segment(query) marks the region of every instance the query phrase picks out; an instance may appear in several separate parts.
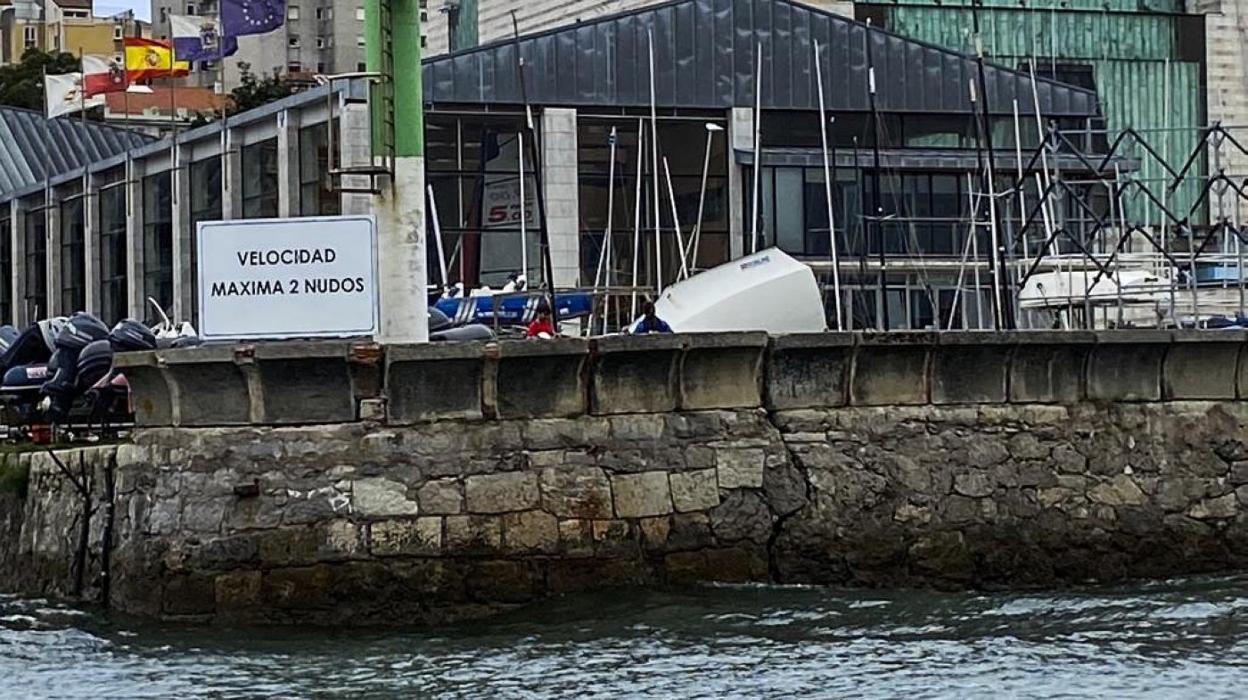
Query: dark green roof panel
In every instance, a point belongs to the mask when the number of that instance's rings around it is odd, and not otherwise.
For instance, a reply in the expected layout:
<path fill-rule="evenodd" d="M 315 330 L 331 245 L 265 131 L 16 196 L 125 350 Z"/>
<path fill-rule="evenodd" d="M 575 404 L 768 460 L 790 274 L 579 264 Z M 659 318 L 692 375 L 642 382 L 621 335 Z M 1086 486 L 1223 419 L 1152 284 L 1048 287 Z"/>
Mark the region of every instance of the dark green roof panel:
<path fill-rule="evenodd" d="M 816 109 L 813 57 L 813 42 L 823 45 L 825 94 L 830 110 L 867 110 L 867 42 L 869 38 L 878 81 L 878 104 L 884 111 L 970 113 L 969 85 L 978 73 L 973 56 L 910 39 L 840 16 L 786 0 L 676 0 L 659 5 L 522 37 L 518 43 L 524 60 L 527 95 L 533 104 L 572 106 L 645 106 L 649 104 L 648 32 L 654 34 L 656 101 L 662 108 L 713 109 L 753 106 L 756 50 L 761 45 L 763 60 L 762 102 L 766 109 Z M 423 64 L 423 87 L 426 103 L 517 104 L 522 101 L 513 41 L 503 41 L 429 60 Z M 1032 104 L 1032 85 L 1027 74 L 991 65 L 985 70 L 989 107 L 993 113 L 1011 115 L 1014 99 L 1024 106 Z M 1096 93 L 1041 79 L 1036 86 L 1042 112 L 1050 117 L 1096 115 Z"/>

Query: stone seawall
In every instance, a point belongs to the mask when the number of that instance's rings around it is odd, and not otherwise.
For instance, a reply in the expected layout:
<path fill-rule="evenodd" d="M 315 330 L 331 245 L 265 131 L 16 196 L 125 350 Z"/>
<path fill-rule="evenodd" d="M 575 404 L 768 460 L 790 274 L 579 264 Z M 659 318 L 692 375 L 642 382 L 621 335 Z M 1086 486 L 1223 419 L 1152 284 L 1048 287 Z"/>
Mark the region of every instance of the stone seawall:
<path fill-rule="evenodd" d="M 742 409 L 503 421 L 447 421 L 406 427 L 359 423 L 279 428 L 165 428 L 142 431 L 135 444 L 60 453 L 71 472 L 91 474 L 100 485 L 111 468 L 116 481 L 111 553 L 111 604 L 121 610 L 169 618 L 332 623 L 412 623 L 476 615 L 555 594 L 609 586 L 728 581 L 873 585 L 1029 586 L 1211 571 L 1241 566 L 1248 555 L 1248 409 L 1236 402 L 1084 403 L 1073 405 L 850 407 L 777 411 Z M 72 585 L 81 500 L 48 454 L 23 455 L 32 472 L 18 530 L 0 531 L 0 550 L 15 567 L 0 574 L 6 588 L 66 594 Z M 98 485 L 87 557 L 87 597 L 98 596 L 106 512 Z"/>

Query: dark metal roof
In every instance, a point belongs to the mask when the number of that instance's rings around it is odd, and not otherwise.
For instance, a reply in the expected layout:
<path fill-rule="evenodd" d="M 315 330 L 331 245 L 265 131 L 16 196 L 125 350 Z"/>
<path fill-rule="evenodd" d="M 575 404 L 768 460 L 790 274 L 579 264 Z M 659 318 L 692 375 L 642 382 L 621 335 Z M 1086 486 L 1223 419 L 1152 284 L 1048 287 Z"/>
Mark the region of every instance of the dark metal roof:
<path fill-rule="evenodd" d="M 828 109 L 843 111 L 868 110 L 866 41 L 870 39 L 878 86 L 877 105 L 884 111 L 970 113 L 969 84 L 978 77 L 974 58 L 956 51 L 910 39 L 837 15 L 785 0 L 676 0 L 659 5 L 521 37 L 518 44 L 524 60 L 527 94 L 533 104 L 575 106 L 645 106 L 649 104 L 648 30 L 654 33 L 657 103 L 660 108 L 716 109 L 753 106 L 756 47 L 762 44 L 764 109 L 814 109 L 818 107 L 813 62 L 813 41 L 819 41 L 825 58 L 823 76 Z M 516 42 L 505 40 L 423 62 L 423 94 L 427 103 L 522 103 L 515 58 Z M 1032 111 L 1032 82 L 1025 73 L 990 65 L 985 68 L 989 108 L 993 113 L 1011 115 L 1015 99 L 1024 115 Z M 1092 91 L 1042 79 L 1035 81 L 1041 110 L 1047 117 L 1097 115 L 1097 95 Z"/>
<path fill-rule="evenodd" d="M 42 112 L 0 105 L 0 195 L 29 187 L 59 174 L 105 158 L 151 141 L 150 137 L 123 129 L 89 121 L 84 125 L 80 119 L 68 117 L 47 120 Z"/>

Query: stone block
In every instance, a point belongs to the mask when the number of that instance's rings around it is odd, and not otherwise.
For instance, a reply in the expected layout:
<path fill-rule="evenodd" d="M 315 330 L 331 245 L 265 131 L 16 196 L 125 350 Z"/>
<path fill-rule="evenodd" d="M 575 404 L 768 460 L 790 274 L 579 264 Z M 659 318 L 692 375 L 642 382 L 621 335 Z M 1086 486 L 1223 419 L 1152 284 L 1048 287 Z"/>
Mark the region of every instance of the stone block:
<path fill-rule="evenodd" d="M 431 479 L 417 490 L 417 498 L 420 512 L 429 515 L 448 515 L 462 513 L 464 508 L 464 498 L 462 485 L 457 478 Z"/>
<path fill-rule="evenodd" d="M 1145 503 L 1146 496 L 1136 483 L 1128 475 L 1118 475 L 1105 482 L 1101 483 L 1089 490 L 1088 497 L 1093 502 L 1110 506 L 1141 505 Z"/>
<path fill-rule="evenodd" d="M 318 560 L 323 541 L 322 534 L 314 527 L 285 527 L 263 532 L 258 535 L 258 552 L 261 565 L 267 568 L 311 564 Z"/>
<path fill-rule="evenodd" d="M 503 546 L 506 551 L 517 553 L 540 553 L 551 554 L 557 552 L 560 539 L 558 520 L 554 516 L 542 511 L 533 510 L 515 513 L 507 513 L 502 516 L 503 537 Z"/>
<path fill-rule="evenodd" d="M 638 522 L 644 548 L 648 550 L 662 550 L 666 547 L 671 525 L 669 516 L 644 518 Z"/>
<path fill-rule="evenodd" d="M 331 603 L 330 588 L 332 578 L 330 566 L 324 564 L 309 567 L 287 568 L 264 571 L 261 582 L 261 599 L 264 605 L 278 609 L 307 611 L 323 608 Z"/>
<path fill-rule="evenodd" d="M 1069 332 L 1055 333 L 1029 332 L 1016 334 L 1017 342 L 1010 364 L 1009 386 L 1010 390 L 1009 401 L 1016 403 L 1053 403 L 1070 404 L 1081 400 L 1085 393 L 1085 365 L 1095 337 L 1092 333 Z"/>
<path fill-rule="evenodd" d="M 445 517 L 445 550 L 449 556 L 459 556 L 494 552 L 500 548 L 502 536 L 501 520 L 500 516 L 484 515 L 453 515 Z"/>
<path fill-rule="evenodd" d="M 216 611 L 221 614 L 254 610 L 260 602 L 261 580 L 261 572 L 257 570 L 241 570 L 221 574 L 216 576 L 214 580 L 214 595 Z"/>
<path fill-rule="evenodd" d="M 254 363 L 261 387 L 258 418 L 266 424 L 318 424 L 348 422 L 356 420 L 356 407 L 348 358 L 352 347 L 346 341 L 323 341 L 259 343 L 254 348 Z"/>
<path fill-rule="evenodd" d="M 612 501 L 610 483 L 604 471 L 597 467 L 560 466 L 542 469 L 540 476 L 541 506 L 546 511 L 562 518 L 605 519 L 612 517 Z"/>
<path fill-rule="evenodd" d="M 540 497 L 537 474 L 530 472 L 510 472 L 506 473 L 470 476 L 465 479 L 466 500 L 467 508 L 470 513 L 500 513 L 533 509 L 539 505 Z"/>
<path fill-rule="evenodd" d="M 718 486 L 723 489 L 746 488 L 762 488 L 766 456 L 764 450 L 759 448 L 717 448 L 716 453 L 716 463 Z"/>
<path fill-rule="evenodd" d="M 558 527 L 560 546 L 560 550 L 565 557 L 591 557 L 594 553 L 594 544 L 593 521 L 582 519 L 559 520 Z"/>
<path fill-rule="evenodd" d="M 220 532 L 226 509 L 227 500 L 217 499 L 188 501 L 184 504 L 181 520 L 181 527 L 192 532 L 207 533 Z"/>
<path fill-rule="evenodd" d="M 716 469 L 703 469 L 689 472 L 674 472 L 669 475 L 670 488 L 675 509 L 679 512 L 694 512 L 707 510 L 719 504 L 720 500 Z"/>
<path fill-rule="evenodd" d="M 322 526 L 323 537 L 321 546 L 318 552 L 318 560 L 323 561 L 338 561 L 357 557 L 363 554 L 365 550 L 362 527 L 348 520 L 342 519 L 337 519 L 328 522 Z"/>
<path fill-rule="evenodd" d="M 157 352 L 118 353 L 114 358 L 114 367 L 125 373 L 131 392 L 131 400 L 135 414 L 136 427 L 147 427 L 168 426 L 173 424 L 171 391 L 163 370 L 157 363 Z"/>
<path fill-rule="evenodd" d="M 1115 331 L 1098 333 L 1097 342 L 1089 357 L 1087 367 L 1087 394 L 1089 399 L 1108 401 L 1159 401 L 1162 397 L 1162 363 L 1170 344 L 1170 333 L 1160 331 Z"/>
<path fill-rule="evenodd" d="M 386 354 L 386 395 L 390 422 L 400 424 L 446 419 L 478 419 L 482 417 L 482 393 L 485 344 L 477 342 L 388 347 Z"/>
<path fill-rule="evenodd" d="M 599 557 L 610 557 L 627 556 L 638 553 L 637 542 L 627 520 L 597 520 L 591 521 L 595 555 Z"/>
<path fill-rule="evenodd" d="M 204 615 L 214 613 L 216 604 L 216 577 L 198 573 L 189 573 L 171 576 L 165 584 L 162 599 L 162 611 L 169 615 Z"/>
<path fill-rule="evenodd" d="M 498 418 L 565 417 L 581 415 L 587 411 L 586 371 L 589 349 L 588 343 L 582 339 L 564 338 L 539 343 L 528 341 L 507 341 L 499 343 L 499 355 L 495 391 Z"/>
<path fill-rule="evenodd" d="M 933 344 L 930 336 L 925 334 L 889 333 L 883 334 L 864 335 L 862 343 L 855 350 L 853 363 L 850 398 L 852 404 L 857 406 L 925 404 L 928 400 L 928 379 L 929 345 Z"/>
<path fill-rule="evenodd" d="M 621 413 L 663 413 L 678 409 L 680 395 L 678 373 L 684 343 L 678 335 L 639 335 L 635 336 L 611 336 L 595 339 L 593 343 L 595 358 L 591 371 L 591 409 L 594 414 L 601 415 Z"/>
<path fill-rule="evenodd" d="M 199 348 L 162 351 L 167 382 L 171 385 L 174 425 L 187 426 L 237 425 L 250 423 L 251 417 L 251 398 L 247 379 L 234 358 L 234 347 L 223 346 L 214 348 Z"/>
<path fill-rule="evenodd" d="M 766 403 L 769 409 L 775 411 L 809 408 L 844 406 L 848 400 L 848 377 L 853 351 L 854 335 L 847 333 L 813 333 L 781 336 L 774 339 L 767 358 Z"/>
<path fill-rule="evenodd" d="M 1004 403 L 1007 398 L 1007 382 L 1012 346 L 1003 341 L 1004 335 L 991 333 L 957 333 L 941 336 L 941 341 L 933 351 L 932 360 L 931 401 L 936 404 Z"/>
<path fill-rule="evenodd" d="M 686 349 L 680 361 L 680 406 L 685 411 L 757 407 L 762 405 L 761 395 L 763 359 L 768 336 L 764 333 L 698 333 L 686 337 Z"/>
<path fill-rule="evenodd" d="M 370 552 L 376 556 L 395 556 L 399 555 L 420 556 L 432 556 L 440 553 L 442 540 L 442 517 L 420 517 L 413 519 L 400 519 L 371 522 L 368 527 Z"/>
<path fill-rule="evenodd" d="M 636 518 L 663 515 L 673 512 L 673 508 L 668 479 L 668 473 L 663 471 L 651 471 L 632 474 L 619 474 L 611 476 L 611 485 L 614 496 L 616 516 L 622 518 Z"/>
<path fill-rule="evenodd" d="M 1214 519 L 1226 519 L 1236 517 L 1238 506 L 1235 493 L 1229 493 L 1219 497 L 1204 500 L 1189 508 L 1188 516 L 1199 520 Z"/>
<path fill-rule="evenodd" d="M 962 495 L 972 497 L 983 497 L 990 496 L 995 489 L 995 480 L 989 473 L 982 471 L 970 471 L 954 474 L 953 487 L 955 492 Z"/>
<path fill-rule="evenodd" d="M 1175 342 L 1165 355 L 1163 367 L 1163 382 L 1164 398 L 1168 400 L 1234 400 L 1237 396 L 1236 380 L 1240 355 L 1244 347 L 1245 336 L 1239 331 L 1187 331 L 1175 334 Z"/>
<path fill-rule="evenodd" d="M 407 497 L 407 486 L 401 482 L 381 477 L 370 477 L 352 482 L 352 512 L 364 517 L 371 518 L 416 515 L 419 510 L 418 502 Z"/>

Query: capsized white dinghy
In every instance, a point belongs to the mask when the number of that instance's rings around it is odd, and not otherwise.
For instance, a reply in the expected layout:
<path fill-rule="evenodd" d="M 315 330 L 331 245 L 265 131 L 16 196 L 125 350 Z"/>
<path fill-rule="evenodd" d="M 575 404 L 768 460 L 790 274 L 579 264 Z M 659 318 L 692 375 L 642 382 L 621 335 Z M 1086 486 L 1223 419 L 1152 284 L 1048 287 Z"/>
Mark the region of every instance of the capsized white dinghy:
<path fill-rule="evenodd" d="M 704 271 L 665 289 L 655 303 L 656 314 L 677 332 L 765 331 L 774 334 L 825 331 L 827 324 L 820 290 L 812 269 L 776 248 L 770 248 Z"/>

